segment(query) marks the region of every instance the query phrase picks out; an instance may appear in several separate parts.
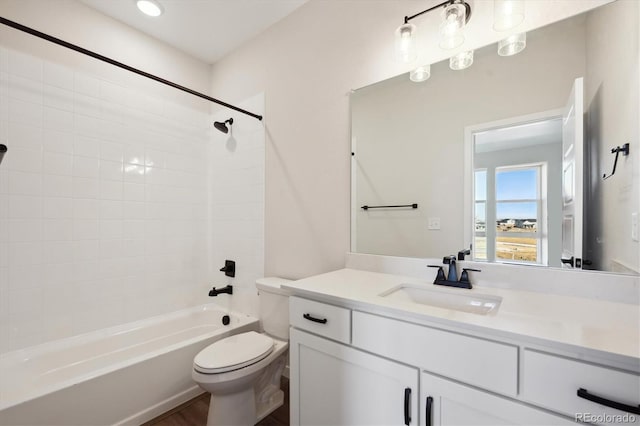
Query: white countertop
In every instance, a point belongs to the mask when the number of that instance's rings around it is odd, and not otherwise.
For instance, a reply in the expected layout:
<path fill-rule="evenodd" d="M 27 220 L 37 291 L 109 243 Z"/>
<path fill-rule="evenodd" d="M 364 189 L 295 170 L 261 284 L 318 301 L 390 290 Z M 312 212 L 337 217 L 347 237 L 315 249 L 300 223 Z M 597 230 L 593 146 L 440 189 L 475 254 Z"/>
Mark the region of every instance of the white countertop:
<path fill-rule="evenodd" d="M 434 323 L 508 337 L 528 339 L 542 344 L 546 343 L 563 348 L 593 351 L 594 356 L 615 357 L 640 370 L 640 305 L 617 303 L 585 298 L 488 287 L 475 287 L 471 290 L 436 286 L 429 281 L 411 277 L 350 269 L 336 271 L 306 278 L 283 285 L 294 294 L 369 312 L 411 321 Z M 474 292 L 502 297 L 501 305 L 497 311 L 488 315 L 482 315 L 382 298 L 379 294 L 403 283 L 423 284 L 430 290 L 449 292 Z"/>

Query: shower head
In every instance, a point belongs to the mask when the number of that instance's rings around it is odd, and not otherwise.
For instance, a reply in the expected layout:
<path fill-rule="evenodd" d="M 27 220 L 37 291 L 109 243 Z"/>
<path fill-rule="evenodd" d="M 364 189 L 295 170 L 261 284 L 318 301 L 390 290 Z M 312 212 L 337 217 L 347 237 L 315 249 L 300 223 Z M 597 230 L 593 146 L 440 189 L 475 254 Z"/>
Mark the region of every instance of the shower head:
<path fill-rule="evenodd" d="M 0 163 L 2 162 L 4 155 L 7 151 L 7 146 L 3 144 L 0 144 Z"/>
<path fill-rule="evenodd" d="M 226 134 L 229 130 L 226 124 L 228 122 L 230 127 L 233 123 L 233 118 L 231 118 L 223 122 L 214 122 L 214 127 L 220 131 Z"/>

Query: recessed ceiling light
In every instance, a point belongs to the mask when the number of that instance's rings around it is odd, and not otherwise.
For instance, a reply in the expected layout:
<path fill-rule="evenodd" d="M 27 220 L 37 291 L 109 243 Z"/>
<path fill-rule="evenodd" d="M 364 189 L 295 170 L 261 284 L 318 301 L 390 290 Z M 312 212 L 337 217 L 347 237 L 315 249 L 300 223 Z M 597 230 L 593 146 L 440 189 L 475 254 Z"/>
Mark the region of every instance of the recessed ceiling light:
<path fill-rule="evenodd" d="M 153 0 L 137 0 L 136 3 L 137 6 L 140 11 L 149 16 L 156 17 L 160 16 L 163 12 L 163 8 L 157 1 Z"/>

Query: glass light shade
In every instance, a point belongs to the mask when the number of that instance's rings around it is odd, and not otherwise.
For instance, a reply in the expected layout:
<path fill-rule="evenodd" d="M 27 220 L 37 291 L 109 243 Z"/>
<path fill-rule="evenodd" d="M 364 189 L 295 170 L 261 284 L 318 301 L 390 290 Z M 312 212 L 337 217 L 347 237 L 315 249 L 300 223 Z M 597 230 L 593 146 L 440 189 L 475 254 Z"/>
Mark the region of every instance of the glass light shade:
<path fill-rule="evenodd" d="M 524 0 L 494 0 L 494 21 L 493 28 L 497 31 L 506 31 L 515 28 L 523 22 L 525 15 L 525 7 Z"/>
<path fill-rule="evenodd" d="M 417 59 L 417 51 L 415 39 L 416 31 L 416 26 L 408 23 L 402 25 L 395 30 L 395 55 L 397 61 L 406 63 L 414 61 Z"/>
<path fill-rule="evenodd" d="M 461 70 L 465 69 L 469 67 L 473 64 L 473 58 L 474 50 L 469 51 L 461 52 L 454 56 L 450 58 L 450 68 L 453 70 Z"/>
<path fill-rule="evenodd" d="M 411 71 L 409 76 L 411 81 L 414 82 L 421 82 L 425 81 L 430 78 L 430 65 L 426 65 L 417 68 Z"/>
<path fill-rule="evenodd" d="M 447 6 L 443 11 L 442 22 L 440 26 L 440 41 L 439 46 L 444 49 L 453 49 L 460 46 L 464 41 L 464 35 L 463 30 L 466 23 L 466 9 L 464 5 L 460 3 L 455 3 Z"/>
<path fill-rule="evenodd" d="M 498 55 L 503 56 L 511 56 L 516 54 L 520 52 L 525 49 L 526 45 L 526 33 L 518 33 L 510 36 L 498 42 Z"/>
<path fill-rule="evenodd" d="M 156 17 L 160 16 L 163 12 L 163 8 L 157 1 L 153 0 L 137 0 L 136 3 L 137 6 L 140 11 L 149 16 Z"/>

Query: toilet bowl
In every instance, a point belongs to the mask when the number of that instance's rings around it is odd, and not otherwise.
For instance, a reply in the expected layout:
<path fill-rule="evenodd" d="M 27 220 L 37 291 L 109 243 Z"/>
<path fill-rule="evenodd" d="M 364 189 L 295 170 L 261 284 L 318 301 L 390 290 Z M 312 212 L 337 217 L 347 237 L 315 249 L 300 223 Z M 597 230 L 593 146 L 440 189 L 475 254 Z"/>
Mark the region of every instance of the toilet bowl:
<path fill-rule="evenodd" d="M 234 335 L 218 341 L 199 352 L 194 359 L 192 377 L 199 386 L 211 394 L 207 425 L 253 425 L 284 403 L 284 394 L 280 387 L 280 379 L 287 360 L 288 348 L 288 293 L 279 285 L 289 280 L 277 278 L 264 278 L 256 282 L 259 292 L 261 322 L 265 332 L 259 333 L 252 331 Z"/>

